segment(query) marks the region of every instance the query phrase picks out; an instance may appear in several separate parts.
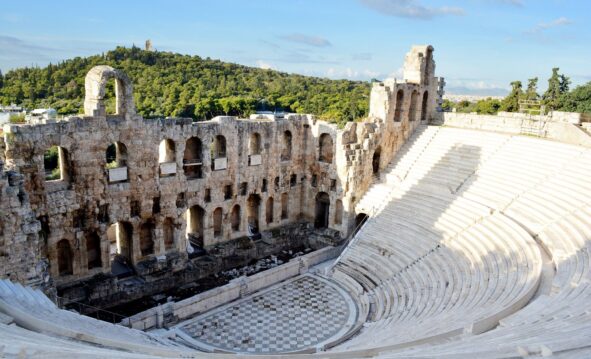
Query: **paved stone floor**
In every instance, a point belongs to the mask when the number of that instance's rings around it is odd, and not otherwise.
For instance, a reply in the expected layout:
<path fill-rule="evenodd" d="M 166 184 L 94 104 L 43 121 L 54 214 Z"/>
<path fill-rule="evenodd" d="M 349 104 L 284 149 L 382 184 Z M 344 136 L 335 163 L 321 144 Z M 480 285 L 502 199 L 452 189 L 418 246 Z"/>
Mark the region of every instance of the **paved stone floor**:
<path fill-rule="evenodd" d="M 205 350 L 219 350 L 231 352 L 254 353 L 272 353 L 291 352 L 316 347 L 341 337 L 353 326 L 357 317 L 357 308 L 348 293 L 333 283 L 317 276 L 306 274 L 240 300 L 221 307 L 180 324 L 177 328 L 183 331 L 194 339 L 194 343 Z"/>

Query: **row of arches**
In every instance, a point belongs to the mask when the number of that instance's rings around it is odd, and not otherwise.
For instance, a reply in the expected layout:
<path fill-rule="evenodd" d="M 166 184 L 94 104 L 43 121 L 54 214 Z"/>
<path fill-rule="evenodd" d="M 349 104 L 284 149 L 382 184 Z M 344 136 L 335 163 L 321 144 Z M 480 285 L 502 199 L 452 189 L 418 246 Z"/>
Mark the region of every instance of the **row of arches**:
<path fill-rule="evenodd" d="M 44 170 L 46 182 L 55 180 L 70 181 L 70 158 L 69 153 L 64 147 L 52 146 L 44 154 Z M 105 166 L 109 173 L 109 182 L 127 181 L 128 149 L 124 143 L 117 141 L 108 146 L 105 152 Z M 203 178 L 203 143 L 198 137 L 191 137 L 186 142 L 183 154 L 183 169 L 185 176 L 189 179 Z M 159 172 L 162 177 L 176 175 L 176 143 L 170 139 L 165 139 L 160 142 L 158 150 L 158 160 L 160 167 Z M 216 160 L 222 160 L 226 158 L 227 154 L 226 138 L 221 135 L 216 135 L 209 148 L 212 161 L 212 170 L 226 169 L 227 162 Z M 319 139 L 318 161 L 332 164 L 334 151 L 332 137 L 326 133 L 322 133 Z M 263 150 L 260 133 L 253 133 L 250 137 L 248 150 L 250 165 L 260 164 L 260 158 L 255 161 L 251 161 L 252 156 L 260 156 Z M 280 156 L 280 161 L 289 161 L 292 157 L 292 134 L 288 130 L 283 132 Z"/>
<path fill-rule="evenodd" d="M 275 201 L 274 197 L 268 197 L 264 202 L 258 194 L 250 194 L 246 202 L 246 222 L 247 228 L 242 228 L 243 208 L 238 204 L 234 205 L 225 215 L 222 207 L 215 208 L 211 213 L 211 222 L 213 229 L 213 236 L 218 239 L 224 235 L 224 223 L 228 220 L 230 229 L 234 232 L 246 231 L 250 234 L 259 232 L 263 220 L 267 226 L 279 220 L 288 219 L 290 214 L 289 193 L 281 193 L 280 198 L 280 212 L 278 217 L 275 212 Z M 102 268 L 108 264 L 112 266 L 115 262 L 128 264 L 132 262 L 134 248 L 133 244 L 134 228 L 130 222 L 120 221 L 110 225 L 106 232 L 106 244 L 109 248 L 103 252 L 101 244 L 101 237 L 95 232 L 89 232 L 84 237 L 85 244 L 83 248 L 86 252 L 86 267 L 89 271 L 98 268 Z M 316 196 L 315 219 L 314 224 L 316 228 L 329 228 L 331 215 L 333 215 L 335 226 L 342 223 L 343 209 L 342 200 L 336 200 L 334 209 L 331 205 L 330 196 L 325 192 L 319 192 Z M 189 242 L 204 248 L 204 243 L 206 210 L 195 204 L 186 210 L 186 236 Z M 136 236 L 139 242 L 137 248 L 140 259 L 156 253 L 156 223 L 152 220 L 146 220 L 137 227 L 138 232 Z M 64 276 L 73 274 L 73 267 L 75 255 L 70 240 L 62 239 L 56 244 L 58 275 Z M 175 237 L 175 225 L 172 218 L 166 217 L 159 229 L 165 252 L 177 247 Z M 108 257 L 103 257 L 104 252 L 108 253 Z"/>
<path fill-rule="evenodd" d="M 419 90 L 413 90 L 411 94 L 410 104 L 408 110 L 409 114 L 408 117 L 409 121 L 413 121 L 417 120 L 419 96 Z M 394 122 L 401 122 L 402 120 L 403 109 L 404 99 L 404 89 L 399 89 L 396 95 L 396 99 L 394 115 Z M 422 100 L 420 116 L 420 121 L 425 121 L 427 118 L 428 108 L 428 104 L 429 96 L 428 91 L 425 91 L 422 96 Z"/>
<path fill-rule="evenodd" d="M 110 265 L 117 260 L 127 263 L 131 263 L 133 248 L 133 227 L 131 223 L 125 221 L 121 221 L 110 225 L 106 232 L 106 236 L 108 244 L 108 258 L 104 258 L 101 243 L 101 238 L 97 232 L 89 232 L 84 237 L 84 248 L 86 252 L 86 269 L 91 270 L 98 268 L 102 268 L 106 259 Z M 63 239 L 56 244 L 57 271 L 60 276 L 71 275 L 73 271 L 75 252 L 69 240 Z M 155 253 L 156 234 L 156 227 L 154 221 L 148 220 L 140 225 L 138 234 L 139 242 L 139 250 L 141 257 L 146 257 Z M 161 227 L 164 250 L 168 251 L 176 247 L 174 229 L 175 226 L 172 218 L 165 218 Z"/>
<path fill-rule="evenodd" d="M 261 227 L 261 221 L 263 217 L 266 225 L 270 225 L 276 221 L 275 210 L 275 201 L 273 197 L 267 197 L 264 207 L 264 218 L 261 212 L 262 208 L 262 200 L 259 194 L 250 194 L 246 202 L 246 223 L 249 232 L 252 231 L 258 232 Z M 204 246 L 205 221 L 206 211 L 198 205 L 195 205 L 186 210 L 186 216 L 187 222 L 186 233 L 187 237 L 193 238 L 200 246 Z M 236 203 L 226 215 L 229 220 L 230 228 L 233 232 L 238 232 L 246 230 L 242 226 L 242 207 Z M 224 211 L 222 207 L 216 207 L 212 213 L 212 224 L 214 237 L 218 238 L 223 236 Z M 281 207 L 281 220 L 289 218 L 289 193 L 283 193 L 280 195 Z"/>

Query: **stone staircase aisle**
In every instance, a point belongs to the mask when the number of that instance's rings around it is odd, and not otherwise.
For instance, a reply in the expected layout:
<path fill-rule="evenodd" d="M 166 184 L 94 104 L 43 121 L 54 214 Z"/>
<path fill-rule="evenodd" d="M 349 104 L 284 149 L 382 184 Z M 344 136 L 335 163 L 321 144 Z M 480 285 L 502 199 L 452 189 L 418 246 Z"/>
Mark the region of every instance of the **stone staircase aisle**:
<path fill-rule="evenodd" d="M 371 216 L 379 211 L 391 200 L 392 192 L 402 181 L 433 138 L 439 130 L 439 126 L 420 126 L 408 140 L 400 149 L 386 168 L 383 169 L 379 176 L 374 176 L 373 182 L 364 195 L 356 205 L 356 213 L 364 213 L 371 217 Z"/>

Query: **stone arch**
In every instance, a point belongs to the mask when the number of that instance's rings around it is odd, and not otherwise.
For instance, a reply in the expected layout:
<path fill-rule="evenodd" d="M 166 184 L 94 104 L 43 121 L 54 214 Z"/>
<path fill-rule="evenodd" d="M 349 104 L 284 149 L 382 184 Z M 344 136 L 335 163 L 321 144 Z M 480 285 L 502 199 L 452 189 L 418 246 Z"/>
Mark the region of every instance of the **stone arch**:
<path fill-rule="evenodd" d="M 86 116 L 106 116 L 106 110 L 104 102 L 107 82 L 111 79 L 115 79 L 116 115 L 122 116 L 135 114 L 135 107 L 133 99 L 133 89 L 132 82 L 124 72 L 105 65 L 93 67 L 87 74 L 85 80 L 85 96 L 84 107 Z"/>
<path fill-rule="evenodd" d="M 355 231 L 358 231 L 368 219 L 370 217 L 365 213 L 358 213 L 355 218 Z"/>
<path fill-rule="evenodd" d="M 100 238 L 96 232 L 86 233 L 85 239 L 87 258 L 87 268 L 90 269 L 98 268 L 102 267 L 101 242 Z"/>
<path fill-rule="evenodd" d="M 153 221 L 147 221 L 141 225 L 139 229 L 140 251 L 142 257 L 150 255 L 154 253 L 154 232 L 155 226 Z"/>
<path fill-rule="evenodd" d="M 315 216 L 315 228 L 327 228 L 329 224 L 330 200 L 329 195 L 325 192 L 319 192 L 316 197 Z"/>
<path fill-rule="evenodd" d="M 111 225 L 110 225 L 107 231 L 107 237 L 109 241 L 110 248 L 109 251 L 111 264 L 118 259 L 124 262 L 130 262 L 132 257 L 132 246 L 133 226 L 128 222 L 117 222 Z"/>
<path fill-rule="evenodd" d="M 234 232 L 240 231 L 241 217 L 241 210 L 239 205 L 235 205 L 232 209 L 231 214 L 231 227 Z"/>
<path fill-rule="evenodd" d="M 108 146 L 105 153 L 106 157 L 106 164 L 108 168 L 112 168 L 127 167 L 128 153 L 126 145 L 121 142 L 117 141 Z"/>
<path fill-rule="evenodd" d="M 274 218 L 274 201 L 273 197 L 269 197 L 267 200 L 266 205 L 266 222 L 267 224 L 271 224 L 273 222 Z"/>
<path fill-rule="evenodd" d="M 73 274 L 73 252 L 71 248 L 70 243 L 67 239 L 61 239 L 57 244 L 57 260 L 58 272 L 60 276 L 71 275 Z"/>
<path fill-rule="evenodd" d="M 422 101 L 421 112 L 421 120 L 422 122 L 428 119 L 427 117 L 428 113 L 428 100 L 429 96 L 428 91 L 425 91 L 423 95 Z"/>
<path fill-rule="evenodd" d="M 227 157 L 226 146 L 226 141 L 225 137 L 221 135 L 218 135 L 214 137 L 214 138 L 211 145 L 211 155 L 212 159 L 223 158 Z"/>
<path fill-rule="evenodd" d="M 394 117 L 394 122 L 399 122 L 402 120 L 402 116 L 404 97 L 404 91 L 400 88 L 397 92 L 396 99 Z"/>
<path fill-rule="evenodd" d="M 187 220 L 186 233 L 187 237 L 191 242 L 196 244 L 203 249 L 204 241 L 204 228 L 205 210 L 197 205 L 195 205 L 186 210 L 186 222 Z"/>
<path fill-rule="evenodd" d="M 332 163 L 333 159 L 333 141 L 331 136 L 327 133 L 320 134 L 319 143 L 319 156 L 318 158 L 320 162 Z"/>
<path fill-rule="evenodd" d="M 258 194 L 250 194 L 247 200 L 247 221 L 248 225 L 252 227 L 258 231 L 259 227 L 259 218 L 261 199 Z"/>
<path fill-rule="evenodd" d="M 287 161 L 291 160 L 292 152 L 292 135 L 290 131 L 286 129 L 283 134 L 282 144 L 281 155 L 281 161 Z"/>
<path fill-rule="evenodd" d="M 260 134 L 256 132 L 255 132 L 250 135 L 249 144 L 249 155 L 257 155 L 261 154 L 262 149 L 261 138 Z"/>
<path fill-rule="evenodd" d="M 214 210 L 213 215 L 213 221 L 214 237 L 222 237 L 223 235 L 223 210 L 220 206 Z"/>
<path fill-rule="evenodd" d="M 159 163 L 164 163 L 175 162 L 175 143 L 173 140 L 169 139 L 164 139 L 160 142 L 159 147 Z"/>
<path fill-rule="evenodd" d="M 48 150 L 44 152 L 44 172 L 46 181 L 70 181 L 70 157 L 68 152 L 65 148 L 58 146 L 51 146 Z"/>
<path fill-rule="evenodd" d="M 166 251 L 175 248 L 174 222 L 172 218 L 168 217 L 164 219 L 163 224 L 163 237 L 164 247 Z"/>
<path fill-rule="evenodd" d="M 412 92 L 409 110 L 409 121 L 415 121 L 417 118 L 417 110 L 419 93 L 416 89 Z"/>
<path fill-rule="evenodd" d="M 202 156 L 202 144 L 201 140 L 197 137 L 192 137 L 187 140 L 183 156 L 183 168 L 185 175 L 188 179 L 202 178 L 202 167 L 203 163 Z"/>
<path fill-rule="evenodd" d="M 341 201 L 340 199 L 336 201 L 335 210 L 335 216 L 334 221 L 335 225 L 342 225 L 343 209 L 342 199 Z"/>

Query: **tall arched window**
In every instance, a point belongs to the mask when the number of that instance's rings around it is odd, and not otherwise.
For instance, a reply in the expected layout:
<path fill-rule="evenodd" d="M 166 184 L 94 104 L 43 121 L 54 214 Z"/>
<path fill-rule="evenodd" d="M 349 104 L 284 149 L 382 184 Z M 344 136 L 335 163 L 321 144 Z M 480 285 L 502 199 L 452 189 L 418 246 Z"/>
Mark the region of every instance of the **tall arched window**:
<path fill-rule="evenodd" d="M 271 224 L 273 222 L 274 218 L 274 202 L 273 197 L 269 197 L 267 200 L 266 205 L 266 222 L 267 224 Z"/>
<path fill-rule="evenodd" d="M 73 274 L 73 253 L 69 241 L 66 239 L 61 239 L 57 244 L 57 256 L 58 272 L 60 276 L 70 275 Z"/>
<path fill-rule="evenodd" d="M 428 119 L 427 114 L 428 116 L 428 91 L 425 91 L 423 95 L 421 110 L 421 121 L 424 121 Z"/>
<path fill-rule="evenodd" d="M 329 222 L 329 218 L 330 200 L 329 195 L 325 192 L 319 192 L 316 197 L 316 201 L 315 228 L 324 228 L 328 227 Z"/>
<path fill-rule="evenodd" d="M 343 209 L 343 205 L 341 200 L 337 200 L 336 202 L 335 211 L 335 217 L 334 221 L 336 225 L 341 225 L 342 223 Z"/>
<path fill-rule="evenodd" d="M 281 151 L 281 161 L 287 161 L 291 160 L 292 152 L 292 135 L 290 131 L 285 131 L 283 134 L 282 148 Z"/>
<path fill-rule="evenodd" d="M 109 145 L 106 151 L 106 167 L 108 171 L 109 175 L 109 182 L 120 182 L 128 180 L 127 168 L 127 164 L 128 154 L 126 146 L 120 142 L 116 142 L 110 145 Z"/>
<path fill-rule="evenodd" d="M 419 95 L 418 91 L 414 90 L 412 93 L 411 97 L 411 101 L 409 111 L 409 121 L 415 121 L 417 118 L 417 113 L 418 99 Z"/>
<path fill-rule="evenodd" d="M 404 96 L 404 91 L 401 89 L 397 91 L 395 107 L 394 120 L 395 122 L 399 122 L 402 120 L 402 116 Z"/>
<path fill-rule="evenodd" d="M 203 163 L 202 158 L 202 144 L 200 139 L 196 137 L 192 137 L 187 140 L 184 152 L 183 159 L 183 170 L 187 179 L 191 179 L 202 178 L 202 167 Z"/>
<path fill-rule="evenodd" d="M 227 162 L 226 141 L 225 137 L 221 135 L 215 136 L 210 148 L 211 155 L 212 161 L 212 170 L 222 170 L 227 168 Z"/>
<path fill-rule="evenodd" d="M 282 193 L 281 196 L 281 219 L 288 219 L 289 213 L 289 206 L 288 193 Z"/>
<path fill-rule="evenodd" d="M 199 247 L 203 248 L 204 244 L 204 226 L 205 210 L 197 205 L 195 205 L 186 210 L 186 216 L 187 224 L 186 229 L 187 237 L 191 242 Z"/>
<path fill-rule="evenodd" d="M 221 237 L 223 233 L 222 231 L 223 219 L 223 211 L 221 207 L 219 207 L 214 210 L 213 215 L 213 217 L 214 237 Z"/>
<path fill-rule="evenodd" d="M 333 141 L 331 136 L 326 133 L 322 133 L 319 139 L 319 161 L 321 162 L 332 163 L 333 159 Z"/>
<path fill-rule="evenodd" d="M 251 166 L 262 165 L 262 159 L 261 154 L 262 150 L 261 137 L 259 133 L 254 133 L 250 135 L 249 146 L 249 165 Z"/>
<path fill-rule="evenodd" d="M 173 222 L 172 218 L 166 218 L 163 222 L 163 239 L 165 250 L 167 251 L 175 248 L 174 222 Z"/>
<path fill-rule="evenodd" d="M 142 256 L 146 256 L 154 253 L 154 240 L 153 236 L 154 230 L 154 222 L 144 222 L 140 227 L 140 250 Z"/>
<path fill-rule="evenodd" d="M 163 176 L 168 176 L 176 174 L 175 149 L 175 143 L 170 139 L 165 139 L 160 142 L 159 147 L 159 153 L 160 175 Z"/>
<path fill-rule="evenodd" d="M 260 196 L 257 194 L 250 194 L 247 200 L 247 219 L 248 225 L 258 230 L 259 228 L 259 216 L 261 200 Z"/>
<path fill-rule="evenodd" d="M 87 263 L 87 269 L 100 268 L 102 265 L 101 252 L 100 237 L 94 232 L 93 232 L 86 235 L 86 241 Z"/>
<path fill-rule="evenodd" d="M 261 138 L 260 134 L 255 132 L 251 134 L 249 141 L 249 153 L 250 155 L 254 155 L 261 154 L 262 147 L 261 142 Z"/>
<path fill-rule="evenodd" d="M 232 210 L 231 215 L 231 226 L 233 231 L 240 231 L 241 215 L 240 205 L 235 205 Z"/>
<path fill-rule="evenodd" d="M 108 227 L 107 233 L 107 237 L 109 241 L 110 248 L 109 251 L 111 264 L 112 263 L 117 260 L 124 262 L 128 262 L 131 261 L 132 255 L 132 246 L 133 226 L 128 222 L 117 222 Z"/>
<path fill-rule="evenodd" d="M 59 181 L 57 180 L 68 181 L 70 173 L 69 163 L 69 155 L 66 149 L 58 146 L 51 146 L 44 154 L 44 164 L 45 180 L 48 181 Z"/>

